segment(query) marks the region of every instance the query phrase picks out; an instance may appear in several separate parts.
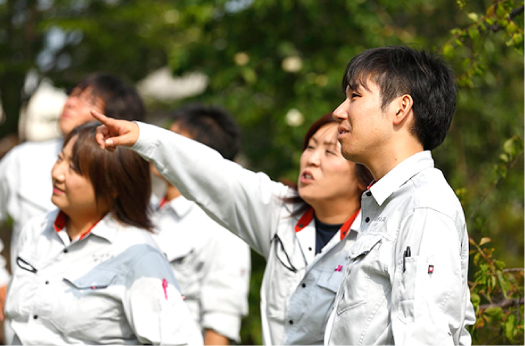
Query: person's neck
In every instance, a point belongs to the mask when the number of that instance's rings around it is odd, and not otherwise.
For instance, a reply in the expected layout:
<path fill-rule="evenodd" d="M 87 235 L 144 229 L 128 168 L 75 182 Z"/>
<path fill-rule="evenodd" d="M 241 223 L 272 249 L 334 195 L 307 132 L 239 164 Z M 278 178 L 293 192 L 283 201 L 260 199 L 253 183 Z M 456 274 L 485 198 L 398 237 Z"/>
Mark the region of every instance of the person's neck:
<path fill-rule="evenodd" d="M 71 240 L 75 239 L 86 232 L 102 218 L 106 213 L 100 213 L 89 215 L 83 214 L 78 216 L 74 216 L 68 215 L 68 218 L 66 222 L 66 230 L 68 235 Z"/>
<path fill-rule="evenodd" d="M 165 197 L 168 202 L 180 196 L 181 196 L 181 194 L 179 190 L 174 186 L 170 184 L 167 185 L 166 193 Z"/>
<path fill-rule="evenodd" d="M 326 201 L 323 203 L 312 203 L 311 205 L 314 210 L 316 218 L 320 221 L 326 224 L 342 224 L 346 222 L 360 207 L 360 194 L 354 199 L 335 202 L 333 201 Z"/>
<path fill-rule="evenodd" d="M 375 181 L 378 181 L 399 164 L 408 158 L 419 152 L 425 150 L 420 142 L 412 138 L 407 138 L 409 139 L 395 141 L 394 144 L 388 144 L 383 146 L 384 150 L 380 150 L 375 153 L 370 155 L 371 159 L 369 163 L 365 164 L 372 174 Z"/>

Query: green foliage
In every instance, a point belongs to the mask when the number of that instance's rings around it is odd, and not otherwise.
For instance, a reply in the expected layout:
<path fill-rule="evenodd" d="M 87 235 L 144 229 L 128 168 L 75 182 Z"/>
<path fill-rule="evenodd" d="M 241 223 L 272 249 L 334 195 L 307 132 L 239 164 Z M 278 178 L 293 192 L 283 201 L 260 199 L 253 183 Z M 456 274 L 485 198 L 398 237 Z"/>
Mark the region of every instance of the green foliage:
<path fill-rule="evenodd" d="M 465 49 L 461 49 L 465 44 L 469 44 L 471 54 L 466 56 L 463 61 L 462 73 L 459 78 L 458 82 L 460 86 L 474 87 L 472 78 L 483 74 L 485 67 L 483 60 L 479 58 L 480 51 L 482 51 L 486 37 L 497 32 L 502 32 L 501 38 L 507 47 L 513 47 L 519 54 L 523 55 L 523 1 L 505 0 L 494 0 L 484 13 L 469 12 L 467 15 L 471 22 L 468 26 L 460 28 L 455 28 L 451 30 L 452 37 L 442 46 L 441 53 L 446 57 L 451 59 L 456 55 L 464 56 Z M 461 9 L 466 6 L 466 2 L 459 2 Z M 521 3 L 521 10 L 519 6 Z"/>
<path fill-rule="evenodd" d="M 505 269 L 505 263 L 493 257 L 494 249 L 485 247 L 493 240 L 484 236 L 477 244 L 471 237 L 470 243 L 473 248 L 471 251 L 473 264 L 477 269 L 474 275 L 474 281 L 470 283 L 471 289 L 471 297 L 476 313 L 476 323 L 471 331 L 474 341 L 484 340 L 484 344 L 523 344 L 523 281 L 524 273 L 523 268 L 513 269 Z"/>
<path fill-rule="evenodd" d="M 454 63 L 458 72 L 458 83 L 461 88 L 455 122 L 451 131 L 451 140 L 443 146 L 442 150 L 456 148 L 454 153 L 437 152 L 448 157 L 447 162 L 463 169 L 463 173 L 451 173 L 459 197 L 467 214 L 469 231 L 471 238 L 471 296 L 476 312 L 476 323 L 471 331 L 475 344 L 523 344 L 523 147 L 523 1 L 495 1 L 480 12 L 473 12 L 463 1 L 462 8 L 471 23 L 451 30 L 451 38 L 443 44 L 441 52 Z M 511 69 L 502 62 L 510 62 L 510 56 L 516 56 L 516 64 Z M 467 117 L 460 111 L 475 110 L 475 118 Z M 521 72 L 516 84 L 509 85 L 517 71 Z M 506 262 L 520 268 L 508 270 Z M 495 51 L 505 52 L 495 60 Z M 521 95 L 515 99 L 511 96 L 517 91 Z M 476 173 L 470 172 L 470 167 L 475 167 Z M 462 128 L 461 136 L 456 127 Z M 499 240 L 493 244 L 491 238 Z M 480 239 L 478 244 L 472 239 Z M 465 131 L 469 125 L 471 131 Z"/>

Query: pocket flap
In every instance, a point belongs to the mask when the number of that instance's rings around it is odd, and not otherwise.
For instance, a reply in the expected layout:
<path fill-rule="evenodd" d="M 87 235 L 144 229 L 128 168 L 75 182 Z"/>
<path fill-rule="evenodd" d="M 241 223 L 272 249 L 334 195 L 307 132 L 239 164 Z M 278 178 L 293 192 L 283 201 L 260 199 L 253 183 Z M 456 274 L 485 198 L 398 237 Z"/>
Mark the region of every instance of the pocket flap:
<path fill-rule="evenodd" d="M 74 273 L 64 275 L 64 280 L 66 281 L 78 289 L 100 289 L 105 288 L 111 285 L 114 279 L 118 275 L 114 271 L 95 269 L 86 273 L 81 276 L 75 275 Z"/>
<path fill-rule="evenodd" d="M 363 235 L 357 239 L 355 243 L 352 246 L 350 250 L 349 256 L 352 260 L 362 255 L 369 253 L 376 245 L 382 241 L 383 237 L 380 235 L 374 234 L 376 235 Z"/>
<path fill-rule="evenodd" d="M 318 286 L 325 288 L 335 293 L 337 293 L 338 289 L 343 278 L 343 271 L 335 271 L 335 270 L 331 272 L 323 272 L 320 277 L 317 283 Z"/>

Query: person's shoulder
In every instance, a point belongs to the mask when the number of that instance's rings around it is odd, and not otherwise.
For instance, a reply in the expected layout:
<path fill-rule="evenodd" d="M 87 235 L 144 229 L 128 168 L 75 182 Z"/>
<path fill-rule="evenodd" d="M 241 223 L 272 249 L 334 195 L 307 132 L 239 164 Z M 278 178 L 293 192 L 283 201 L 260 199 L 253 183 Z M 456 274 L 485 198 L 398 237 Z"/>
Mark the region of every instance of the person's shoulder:
<path fill-rule="evenodd" d="M 414 198 L 416 206 L 432 208 L 440 212 L 447 214 L 456 214 L 457 210 L 462 208 L 457 196 L 452 188 L 440 170 L 436 168 L 430 168 L 424 170 L 412 178 L 412 181 L 414 185 Z"/>
<path fill-rule="evenodd" d="M 159 249 L 156 242 L 153 237 L 153 233 L 145 229 L 129 225 L 123 225 L 121 224 L 118 228 L 117 233 L 115 239 L 116 242 L 123 247 L 129 247 L 139 245 L 140 248 L 147 252 L 150 251 L 158 251 Z"/>
<path fill-rule="evenodd" d="M 43 141 L 28 141 L 20 144 L 14 147 L 11 151 L 22 153 L 31 152 L 36 150 L 39 151 L 46 151 L 52 149 L 60 148 L 63 143 L 63 138 L 54 138 L 56 139 L 51 139 Z"/>
<path fill-rule="evenodd" d="M 49 157 L 55 158 L 61 148 L 63 143 L 63 139 L 58 138 L 50 140 L 38 142 L 30 141 L 22 143 L 12 148 L 5 156 L 3 160 L 19 161 L 24 162 L 36 162 L 32 159 L 45 159 Z"/>

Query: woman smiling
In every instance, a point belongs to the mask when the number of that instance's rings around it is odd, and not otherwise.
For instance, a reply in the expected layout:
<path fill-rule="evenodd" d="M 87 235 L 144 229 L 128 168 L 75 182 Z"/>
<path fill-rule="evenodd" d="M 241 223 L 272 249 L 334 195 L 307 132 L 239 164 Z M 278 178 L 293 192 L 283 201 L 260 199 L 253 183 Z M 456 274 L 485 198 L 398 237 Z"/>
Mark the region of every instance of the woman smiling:
<path fill-rule="evenodd" d="M 202 344 L 202 338 L 184 303 L 169 265 L 148 232 L 151 224 L 147 213 L 151 186 L 148 164 L 134 152 L 122 147 L 112 153 L 100 151 L 95 141 L 96 122 L 75 128 L 65 139 L 63 148 L 52 170 L 53 186 L 52 201 L 59 209 L 30 220 L 23 229 L 15 271 L 7 295 L 6 314 L 16 334 L 14 343 L 31 344 L 63 344 L 75 343 L 98 344 Z"/>

